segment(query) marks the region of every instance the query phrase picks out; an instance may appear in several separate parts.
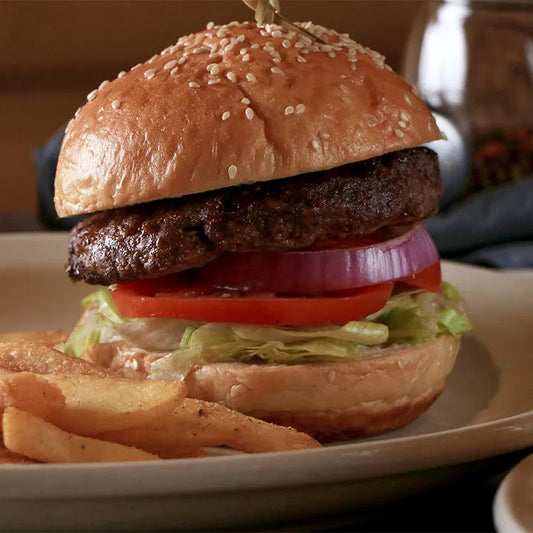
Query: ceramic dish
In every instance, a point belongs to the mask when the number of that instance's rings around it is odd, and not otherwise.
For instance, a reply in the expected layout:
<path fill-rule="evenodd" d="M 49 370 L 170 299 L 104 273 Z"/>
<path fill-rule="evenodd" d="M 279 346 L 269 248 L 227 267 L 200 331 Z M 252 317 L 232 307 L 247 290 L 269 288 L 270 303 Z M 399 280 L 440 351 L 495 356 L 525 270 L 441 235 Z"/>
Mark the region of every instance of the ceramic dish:
<path fill-rule="evenodd" d="M 435 485 L 447 477 L 445 472 L 465 468 L 477 461 L 533 446 L 533 323 L 533 275 L 522 272 L 520 276 L 444 262 L 444 277 L 461 289 L 475 330 L 464 337 L 460 356 L 443 395 L 419 420 L 402 429 L 382 436 L 324 447 L 316 450 L 253 455 L 223 454 L 213 457 L 151 463 L 84 465 L 7 465 L 0 467 L 0 529 L 21 530 L 48 528 L 52 530 L 111 529 L 154 530 L 246 527 L 271 521 L 301 518 L 353 509 L 389 499 L 398 498 Z M 66 234 L 0 235 L 0 331 L 71 328 L 80 312 L 79 299 L 90 289 L 70 283 L 63 272 Z"/>
<path fill-rule="evenodd" d="M 496 494 L 493 511 L 494 523 L 499 533 L 525 533 L 533 531 L 533 454 L 532 454 L 517 464 L 504 479 Z"/>

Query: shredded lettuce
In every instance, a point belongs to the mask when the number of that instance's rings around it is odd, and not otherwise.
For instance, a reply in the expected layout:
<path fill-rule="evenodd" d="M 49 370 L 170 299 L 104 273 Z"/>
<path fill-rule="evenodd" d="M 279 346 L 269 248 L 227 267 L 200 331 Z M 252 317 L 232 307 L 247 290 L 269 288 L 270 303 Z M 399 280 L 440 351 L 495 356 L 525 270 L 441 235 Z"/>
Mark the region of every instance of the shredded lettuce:
<path fill-rule="evenodd" d="M 380 311 L 369 316 L 363 321 L 351 321 L 344 325 L 306 326 L 279 326 L 198 322 L 158 318 L 128 319 L 118 314 L 108 289 L 101 289 L 83 300 L 84 316 L 67 341 L 59 348 L 67 353 L 81 357 L 89 346 L 95 343 L 124 341 L 137 349 L 161 355 L 151 363 L 151 376 L 162 379 L 183 379 L 194 364 L 200 362 L 221 362 L 232 361 L 283 364 L 361 359 L 375 356 L 376 352 L 372 347 L 384 348 L 393 344 L 426 342 L 442 334 L 458 336 L 471 329 L 460 295 L 451 285 L 445 284 L 441 295 L 418 290 L 394 295 Z"/>

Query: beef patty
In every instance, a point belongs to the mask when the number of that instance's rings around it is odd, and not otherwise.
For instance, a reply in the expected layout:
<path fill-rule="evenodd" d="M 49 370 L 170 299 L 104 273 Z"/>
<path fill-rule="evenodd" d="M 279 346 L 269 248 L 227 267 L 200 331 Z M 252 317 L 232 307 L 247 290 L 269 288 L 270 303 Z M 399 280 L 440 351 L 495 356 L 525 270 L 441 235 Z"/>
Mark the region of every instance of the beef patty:
<path fill-rule="evenodd" d="M 107 285 L 163 275 L 202 266 L 226 251 L 282 251 L 307 247 L 324 240 L 347 239 L 370 234 L 391 225 L 413 223 L 428 217 L 436 211 L 442 190 L 436 154 L 427 148 L 412 148 L 332 169 L 288 178 L 221 189 L 174 199 L 168 199 L 97 213 L 79 223 L 72 231 L 69 247 L 68 272 L 72 278 L 94 284 Z"/>

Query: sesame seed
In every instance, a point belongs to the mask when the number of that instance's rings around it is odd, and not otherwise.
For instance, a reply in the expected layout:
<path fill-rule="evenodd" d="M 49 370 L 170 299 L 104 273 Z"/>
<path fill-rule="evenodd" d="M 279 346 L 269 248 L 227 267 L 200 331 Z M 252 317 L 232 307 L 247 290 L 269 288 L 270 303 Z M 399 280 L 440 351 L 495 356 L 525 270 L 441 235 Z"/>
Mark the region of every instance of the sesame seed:
<path fill-rule="evenodd" d="M 179 72 L 179 68 L 178 67 L 174 67 L 170 72 L 171 77 L 172 76 L 174 76 Z"/>
<path fill-rule="evenodd" d="M 289 48 L 291 46 L 291 42 L 287 39 L 286 39 L 282 41 L 282 46 L 285 48 Z"/>
<path fill-rule="evenodd" d="M 339 86 L 342 91 L 346 93 L 350 92 L 349 91 L 348 87 L 343 84 L 342 84 Z"/>
<path fill-rule="evenodd" d="M 302 41 L 298 41 L 295 45 L 294 44 L 295 48 L 300 49 L 304 47 L 304 43 Z"/>
<path fill-rule="evenodd" d="M 199 54 L 210 51 L 210 49 L 206 46 L 199 46 L 193 50 L 193 54 Z"/>
<path fill-rule="evenodd" d="M 153 79 L 155 77 L 156 73 L 156 69 L 150 69 L 144 72 L 145 79 L 146 78 L 149 80 Z"/>
<path fill-rule="evenodd" d="M 245 38 L 246 37 L 242 34 L 237 37 L 237 42 L 240 43 L 244 42 Z"/>
<path fill-rule="evenodd" d="M 322 133 L 320 134 L 323 139 L 329 139 L 330 137 L 330 135 L 329 134 L 324 132 L 325 133 Z"/>
<path fill-rule="evenodd" d="M 81 108 L 78 108 L 75 113 L 74 116 L 76 119 L 81 111 Z"/>
<path fill-rule="evenodd" d="M 348 62 L 354 63 L 357 62 L 357 57 L 348 56 L 347 58 Z"/>
<path fill-rule="evenodd" d="M 245 54 L 244 56 L 243 54 L 242 61 L 244 62 L 248 62 L 250 60 L 250 56 L 249 54 Z"/>
<path fill-rule="evenodd" d="M 257 81 L 255 76 L 251 73 L 247 73 L 246 75 L 246 79 L 250 82 L 255 83 Z"/>
<path fill-rule="evenodd" d="M 216 63 L 210 63 L 206 68 L 206 69 L 210 74 L 214 75 L 218 74 L 219 70 L 219 65 Z"/>
<path fill-rule="evenodd" d="M 332 58 L 336 57 L 336 53 L 332 51 L 328 53 L 328 57 Z"/>
<path fill-rule="evenodd" d="M 231 181 L 232 180 L 236 177 L 237 172 L 237 168 L 235 165 L 231 165 L 228 169 L 228 175 Z"/>
<path fill-rule="evenodd" d="M 256 49 L 259 48 L 259 44 L 257 43 L 253 43 L 251 46 L 252 49 Z"/>
<path fill-rule="evenodd" d="M 201 86 L 198 83 L 194 82 L 189 82 L 188 86 L 192 88 L 198 88 Z"/>
<path fill-rule="evenodd" d="M 163 66 L 164 70 L 170 70 L 174 68 L 178 63 L 177 60 L 173 60 L 168 62 Z"/>
<path fill-rule="evenodd" d="M 99 85 L 98 90 L 101 90 L 107 86 L 110 82 L 107 80 L 105 80 Z"/>
<path fill-rule="evenodd" d="M 404 129 L 407 128 L 407 123 L 403 121 L 400 120 L 398 123 L 399 126 Z"/>
<path fill-rule="evenodd" d="M 96 96 L 98 91 L 96 90 L 94 90 L 87 95 L 87 100 L 90 101 L 94 100 L 94 99 Z"/>
<path fill-rule="evenodd" d="M 227 79 L 234 83 L 238 80 L 237 79 L 236 75 L 232 72 L 228 72 L 226 75 Z"/>
<path fill-rule="evenodd" d="M 289 105 L 289 106 L 286 107 L 284 111 L 284 114 L 287 115 L 293 114 L 295 110 L 294 107 Z"/>
<path fill-rule="evenodd" d="M 281 35 L 283 35 L 281 31 L 277 30 L 276 30 L 272 32 L 272 36 L 276 38 L 279 38 L 283 36 Z"/>
<path fill-rule="evenodd" d="M 117 76 L 119 78 L 121 78 L 125 76 L 126 74 L 126 72 L 125 71 L 121 71 Z"/>
<path fill-rule="evenodd" d="M 245 110 L 246 119 L 251 120 L 253 119 L 255 114 L 253 110 L 251 108 L 247 107 Z"/>
<path fill-rule="evenodd" d="M 118 110 L 121 104 L 120 100 L 116 99 L 112 101 L 111 105 L 114 110 Z"/>
<path fill-rule="evenodd" d="M 401 120 L 405 122 L 409 122 L 410 121 L 410 117 L 406 112 L 402 111 L 400 114 L 400 116 Z"/>
<path fill-rule="evenodd" d="M 412 106 L 412 101 L 410 97 L 406 94 L 405 93 L 404 98 L 405 100 L 408 105 Z"/>
<path fill-rule="evenodd" d="M 306 106 L 303 104 L 298 104 L 295 109 L 295 113 L 297 114 L 301 114 L 306 110 Z"/>
<path fill-rule="evenodd" d="M 280 68 L 276 67 L 271 67 L 271 69 L 270 69 L 272 73 L 284 75 L 284 73 Z"/>
<path fill-rule="evenodd" d="M 179 66 L 180 65 L 183 65 L 185 62 L 187 58 L 186 56 L 182 56 L 178 61 Z"/>
<path fill-rule="evenodd" d="M 243 48 L 239 51 L 240 55 L 244 55 L 247 54 L 247 49 L 245 48 Z"/>
<path fill-rule="evenodd" d="M 311 144 L 313 148 L 313 149 L 318 151 L 320 147 L 320 144 L 316 139 L 312 141 Z"/>
<path fill-rule="evenodd" d="M 301 63 L 304 63 L 308 61 L 305 59 L 306 58 L 300 55 L 297 55 L 297 61 Z"/>
<path fill-rule="evenodd" d="M 141 65 L 141 63 L 139 63 L 135 65 L 131 68 L 132 71 L 140 67 Z"/>
<path fill-rule="evenodd" d="M 351 69 L 352 70 L 354 71 L 358 68 L 357 67 L 356 63 L 352 63 L 350 67 Z"/>
<path fill-rule="evenodd" d="M 222 115 L 222 117 L 221 117 L 223 121 L 225 121 L 230 118 L 231 114 L 229 111 L 225 111 Z"/>
<path fill-rule="evenodd" d="M 245 97 L 241 99 L 241 103 L 246 104 L 244 105 L 248 105 L 252 102 L 247 98 Z"/>
<path fill-rule="evenodd" d="M 214 28 L 214 24 L 215 25 L 213 21 L 212 21 L 208 22 L 208 23 L 206 27 L 206 29 L 210 30 Z"/>
<path fill-rule="evenodd" d="M 277 57 L 273 57 L 272 60 L 273 63 L 278 64 L 280 63 L 281 59 Z"/>
<path fill-rule="evenodd" d="M 221 38 L 220 45 L 221 47 L 225 47 L 229 42 L 229 39 L 227 38 L 223 38 L 222 40 Z"/>
<path fill-rule="evenodd" d="M 377 118 L 373 115 L 372 114 L 368 114 L 366 117 L 366 122 L 369 127 L 375 127 L 379 122 Z"/>
<path fill-rule="evenodd" d="M 397 137 L 402 138 L 404 137 L 404 132 L 398 129 L 395 129 L 394 132 Z"/>
<path fill-rule="evenodd" d="M 221 82 L 220 78 L 213 78 L 208 80 L 208 85 L 216 85 L 221 83 Z"/>

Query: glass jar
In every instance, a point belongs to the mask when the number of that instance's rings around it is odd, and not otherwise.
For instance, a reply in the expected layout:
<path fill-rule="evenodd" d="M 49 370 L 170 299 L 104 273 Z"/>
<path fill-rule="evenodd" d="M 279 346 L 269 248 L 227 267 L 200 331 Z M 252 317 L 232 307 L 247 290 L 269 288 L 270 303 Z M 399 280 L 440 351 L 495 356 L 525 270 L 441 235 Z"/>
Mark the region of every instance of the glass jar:
<path fill-rule="evenodd" d="M 435 112 L 440 126 L 451 142 L 438 148 L 444 166 L 443 173 L 446 193 L 443 201 L 445 205 L 485 188 L 512 182 L 533 174 L 533 0 L 445 0 L 440 2 L 428 2 L 414 26 L 405 55 L 403 73 L 407 80 L 417 87 L 422 97 Z"/>

